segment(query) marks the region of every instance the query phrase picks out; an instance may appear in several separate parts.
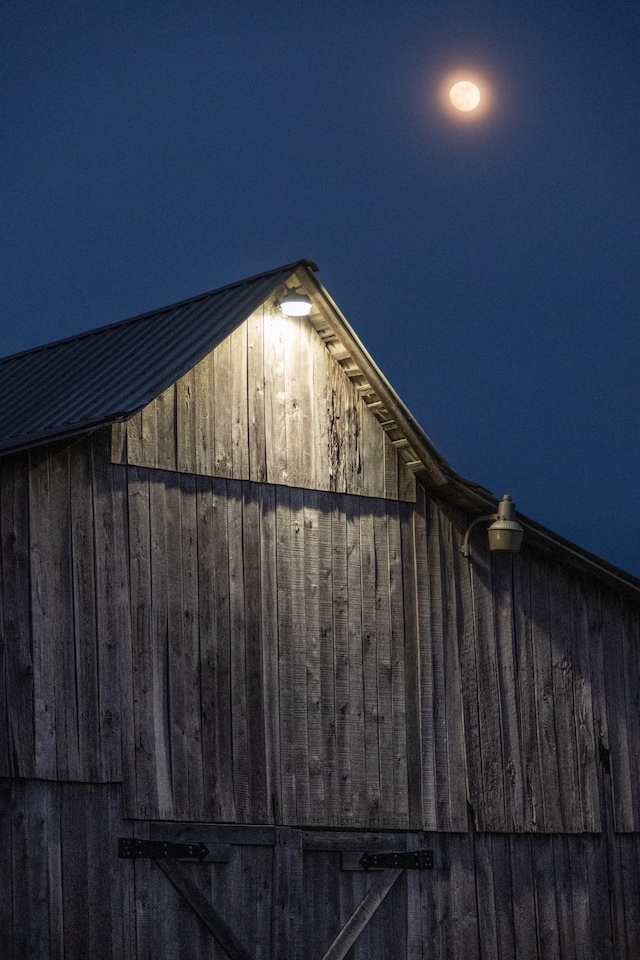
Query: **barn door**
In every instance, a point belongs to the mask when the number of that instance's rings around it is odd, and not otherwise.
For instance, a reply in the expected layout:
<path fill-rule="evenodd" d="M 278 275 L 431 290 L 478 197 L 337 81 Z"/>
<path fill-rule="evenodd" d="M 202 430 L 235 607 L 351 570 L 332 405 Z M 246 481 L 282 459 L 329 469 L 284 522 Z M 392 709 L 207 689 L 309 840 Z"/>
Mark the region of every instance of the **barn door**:
<path fill-rule="evenodd" d="M 395 866 L 389 859 L 365 869 L 361 860 L 364 853 L 405 855 L 407 845 L 417 847 L 417 839 L 411 835 L 305 831 L 282 828 L 251 828 L 198 825 L 150 824 L 145 840 L 162 846 L 142 847 L 134 860 L 136 928 L 139 960 L 161 956 L 170 960 L 188 956 L 197 960 L 341 960 L 348 955 L 356 960 L 387 960 L 419 954 L 409 950 L 410 935 L 407 896 L 410 887 L 404 861 Z M 191 861 L 182 859 L 184 848 L 161 848 L 165 844 L 192 844 Z M 206 854 L 198 860 L 200 842 L 206 845 Z"/>

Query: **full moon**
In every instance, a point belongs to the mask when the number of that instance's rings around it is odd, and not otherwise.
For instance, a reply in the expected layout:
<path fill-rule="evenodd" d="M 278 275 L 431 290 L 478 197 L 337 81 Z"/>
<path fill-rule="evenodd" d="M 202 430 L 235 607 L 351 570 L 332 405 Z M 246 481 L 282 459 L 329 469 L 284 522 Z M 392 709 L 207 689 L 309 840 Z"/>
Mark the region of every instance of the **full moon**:
<path fill-rule="evenodd" d="M 449 98 L 454 108 L 463 112 L 468 112 L 477 108 L 480 102 L 480 90 L 473 82 L 466 80 L 461 80 L 453 84 L 449 92 Z"/>

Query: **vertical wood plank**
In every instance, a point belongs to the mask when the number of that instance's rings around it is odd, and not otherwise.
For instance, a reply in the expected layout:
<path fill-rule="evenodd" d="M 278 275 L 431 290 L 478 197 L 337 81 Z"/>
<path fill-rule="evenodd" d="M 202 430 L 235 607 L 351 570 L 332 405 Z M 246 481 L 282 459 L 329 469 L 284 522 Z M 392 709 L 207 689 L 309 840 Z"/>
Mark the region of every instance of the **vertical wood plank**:
<path fill-rule="evenodd" d="M 514 633 L 517 653 L 516 662 L 516 676 L 523 785 L 523 829 L 534 832 L 544 826 L 543 793 L 541 779 L 536 701 L 536 682 L 535 663 L 532 636 L 532 610 L 529 555 L 522 551 L 513 567 Z"/>
<path fill-rule="evenodd" d="M 249 476 L 252 481 L 263 482 L 267 480 L 266 457 L 264 341 L 264 320 L 265 308 L 263 304 L 247 319 L 247 382 L 249 449 Z"/>
<path fill-rule="evenodd" d="M 347 479 L 351 474 L 349 466 L 351 459 L 352 451 L 351 420 L 345 398 L 346 385 L 344 373 L 335 361 L 330 360 L 329 369 L 329 390 L 331 401 L 329 416 L 329 438 L 331 489 L 340 492 L 344 492 L 349 488 Z"/>
<path fill-rule="evenodd" d="M 183 476 L 180 483 L 181 556 L 182 581 L 182 627 L 185 686 L 185 721 L 188 776 L 188 808 L 190 820 L 205 819 L 203 755 L 202 750 L 202 718 L 199 627 L 198 580 L 198 539 L 196 477 L 192 476 Z"/>
<path fill-rule="evenodd" d="M 625 938 L 629 956 L 629 960 L 635 959 L 640 938 L 640 873 L 639 844 L 637 835 L 617 836 L 621 871 L 621 889 L 624 905 Z"/>
<path fill-rule="evenodd" d="M 110 877 L 110 866 L 116 841 L 108 833 L 110 800 L 110 791 L 108 785 L 98 784 L 81 784 L 79 788 L 82 803 L 86 811 L 86 858 L 87 896 L 84 908 L 88 915 L 88 937 L 84 947 L 85 955 L 99 956 L 102 951 L 106 956 L 113 955 Z"/>
<path fill-rule="evenodd" d="M 475 624 L 476 662 L 477 666 L 482 775 L 484 803 L 482 829 L 493 830 L 505 829 L 504 781 L 503 776 L 505 767 L 501 739 L 500 695 L 493 607 L 493 591 L 488 546 L 476 539 L 472 555 L 469 559 L 472 577 L 472 601 Z"/>
<path fill-rule="evenodd" d="M 317 469 L 315 460 L 316 448 L 313 440 L 314 418 L 314 381 L 312 339 L 318 336 L 307 318 L 303 317 L 299 319 L 300 332 L 297 395 L 299 411 L 301 458 L 301 465 L 300 484 L 307 488 L 315 488 L 317 484 L 316 477 Z"/>
<path fill-rule="evenodd" d="M 424 489 L 419 487 L 414 522 L 416 577 L 416 596 L 420 659 L 420 713 L 422 760 L 421 764 L 422 786 L 422 825 L 425 830 L 436 830 L 438 826 L 438 803 L 437 788 L 446 789 L 446 772 L 437 775 L 436 752 L 445 721 L 443 694 L 443 628 L 438 520 L 437 512 L 427 502 Z M 440 767 L 442 762 L 442 746 L 440 752 Z"/>
<path fill-rule="evenodd" d="M 92 438 L 92 486 L 95 532 L 95 573 L 99 724 L 100 778 L 106 781 L 126 780 L 129 786 L 135 785 L 135 765 L 131 736 L 123 746 L 127 754 L 123 773 L 123 752 L 122 731 L 123 705 L 126 704 L 126 729 L 133 732 L 131 638 L 128 571 L 129 548 L 126 509 L 126 467 L 109 463 L 109 431 L 101 431 Z"/>
<path fill-rule="evenodd" d="M 303 858 L 301 838 L 301 832 L 286 827 L 276 828 L 276 840 L 273 857 L 273 903 L 272 926 L 272 957 L 302 957 L 304 948 L 304 932 L 302 926 L 304 885 L 303 880 Z"/>
<path fill-rule="evenodd" d="M 405 663 L 407 748 L 407 767 L 409 814 L 409 826 L 415 829 L 420 829 L 422 821 L 422 795 L 420 705 L 420 658 L 417 613 L 415 541 L 413 526 L 413 510 L 401 503 L 400 507 L 404 613 Z"/>
<path fill-rule="evenodd" d="M 333 489 L 331 481 L 331 466 L 329 430 L 329 421 L 332 404 L 330 393 L 329 362 L 330 364 L 329 352 L 320 337 L 311 334 L 310 339 L 310 348 L 312 352 L 312 362 L 313 380 L 312 441 L 314 445 L 314 485 L 319 490 L 325 491 Z"/>
<path fill-rule="evenodd" d="M 152 688 L 153 772 L 157 785 L 158 817 L 171 819 L 174 815 L 173 787 L 171 760 L 171 738 L 179 731 L 172 725 L 171 703 L 168 697 L 170 666 L 170 639 L 175 627 L 176 603 L 173 573 L 168 570 L 168 559 L 170 555 L 172 566 L 175 546 L 175 531 L 171 526 L 175 516 L 174 475 L 150 471 L 149 476 L 150 538 L 151 592 L 150 600 L 151 612 L 151 669 L 145 680 Z"/>
<path fill-rule="evenodd" d="M 158 428 L 157 421 L 158 405 L 156 399 L 141 410 L 141 453 L 139 462 L 147 466 L 155 468 L 158 466 Z"/>
<path fill-rule="evenodd" d="M 373 518 L 375 594 L 374 602 L 377 649 L 376 664 L 377 673 L 379 757 L 380 775 L 380 817 L 383 824 L 395 824 L 395 773 L 393 731 L 394 727 L 393 706 L 393 672 L 392 668 L 390 578 L 388 533 L 388 516 L 386 506 L 376 511 Z"/>
<path fill-rule="evenodd" d="M 384 497 L 385 473 L 381 467 L 384 462 L 384 444 L 385 436 L 377 420 L 372 412 L 368 410 L 367 405 L 361 397 L 358 401 L 359 415 L 362 433 L 361 440 L 362 449 L 360 489 L 358 492 L 371 497 Z"/>
<path fill-rule="evenodd" d="M 247 822 L 249 818 L 249 753 L 247 717 L 248 713 L 246 674 L 246 652 L 247 638 L 245 618 L 245 591 L 243 545 L 243 521 L 242 486 L 240 481 L 229 480 L 227 484 L 227 497 L 229 552 L 229 599 L 231 642 L 231 700 L 233 783 L 236 818 L 241 822 Z"/>
<path fill-rule="evenodd" d="M 85 787 L 81 785 L 67 786 L 62 796 L 61 815 L 61 833 L 65 841 L 62 848 L 63 904 L 65 955 L 72 957 L 80 957 L 86 954 L 90 938 L 89 878 L 88 871 L 87 817 L 88 813 L 85 801 Z M 35 952 L 36 956 L 45 954 Z"/>
<path fill-rule="evenodd" d="M 100 706 L 98 676 L 98 656 L 95 566 L 94 510 L 92 482 L 92 449 L 90 441 L 84 440 L 75 445 L 70 452 L 71 522 L 71 541 L 72 586 L 76 684 L 78 703 L 78 731 L 80 762 L 85 780 L 95 781 L 99 776 L 100 763 Z"/>
<path fill-rule="evenodd" d="M 380 719 L 378 695 L 378 643 L 376 617 L 376 574 L 373 512 L 378 504 L 373 500 L 366 500 L 361 504 L 360 525 L 362 611 L 362 642 L 364 709 L 365 767 L 367 802 L 367 823 L 369 827 L 379 825 L 381 808 L 380 732 Z"/>
<path fill-rule="evenodd" d="M 175 436 L 175 461 L 177 470 L 183 472 L 196 472 L 198 468 L 198 462 L 202 463 L 202 452 L 199 445 L 204 441 L 204 437 L 200 438 L 197 427 L 199 410 L 206 402 L 206 386 L 202 382 L 200 376 L 196 382 L 196 371 L 200 364 L 185 374 L 176 382 L 173 395 L 175 407 L 175 422 L 172 426 L 171 436 Z M 204 387 L 202 401 L 198 392 L 198 387 Z"/>
<path fill-rule="evenodd" d="M 532 553 L 530 557 L 531 623 L 532 650 L 535 674 L 537 735 L 541 774 L 542 810 L 539 817 L 540 829 L 549 832 L 560 832 L 563 824 L 559 785 L 560 778 L 558 749 L 556 739 L 555 710 L 548 583 L 547 566 Z"/>
<path fill-rule="evenodd" d="M 136 948 L 135 939 L 135 905 L 134 886 L 135 870 L 130 862 L 115 857 L 111 854 L 108 858 L 107 873 L 111 919 L 111 938 L 113 945 L 113 957 L 119 959 L 135 955 Z M 109 837 L 107 849 L 108 854 L 114 850 L 119 837 L 132 835 L 132 824 L 123 822 L 122 813 L 122 796 L 120 783 L 108 786 L 109 801 L 108 806 L 108 827 Z"/>
<path fill-rule="evenodd" d="M 444 621 L 443 625 L 444 639 L 444 702 L 443 707 L 446 719 L 445 738 L 447 766 L 446 779 L 447 817 L 438 823 L 440 828 L 464 832 L 468 831 L 468 816 L 465 774 L 466 758 L 465 753 L 459 639 L 463 629 L 464 617 L 458 606 L 459 595 L 456 586 L 458 563 L 463 536 L 464 520 L 459 511 L 454 512 L 444 506 L 438 511 L 439 537 L 442 572 Z"/>
<path fill-rule="evenodd" d="M 502 834 L 491 836 L 491 842 L 493 869 L 494 893 L 496 916 L 496 928 L 499 949 L 498 956 L 506 959 L 516 956 L 516 950 L 515 919 L 513 909 L 513 879 L 510 867 L 510 847 L 511 837 Z"/>
<path fill-rule="evenodd" d="M 51 565 L 49 572 L 51 609 L 51 636 L 55 651 L 55 682 L 58 773 L 61 779 L 82 780 L 83 776 L 79 730 L 78 667 L 74 644 L 68 641 L 74 634 L 72 529 L 70 468 L 71 448 L 64 447 L 51 453 L 50 461 L 49 535 L 51 539 L 49 546 Z"/>
<path fill-rule="evenodd" d="M 243 479 L 249 479 L 249 435 L 247 381 L 247 324 L 242 322 L 229 336 L 231 360 L 231 441 L 232 445 L 231 474 L 234 478 Z"/>
<path fill-rule="evenodd" d="M 345 501 L 341 498 L 333 496 L 331 521 L 332 533 L 332 578 L 335 681 L 336 750 L 338 779 L 338 821 L 347 824 L 353 818 L 350 722 L 350 714 L 352 707 L 349 688 L 349 603 L 347 569 L 347 527 L 344 509 Z"/>
<path fill-rule="evenodd" d="M 131 593 L 132 657 L 132 683 L 133 727 L 132 736 L 134 744 L 136 778 L 135 782 L 136 814 L 142 817 L 157 811 L 158 797 L 153 765 L 155 754 L 153 720 L 153 691 L 151 683 L 153 661 L 151 619 L 151 545 L 148 471 L 144 468 L 129 468 L 128 483 L 129 556 Z"/>
<path fill-rule="evenodd" d="M 388 507 L 388 523 L 387 527 L 388 545 L 391 623 L 392 695 L 393 751 L 395 799 L 395 824 L 399 827 L 409 827 L 409 802 L 407 732 L 407 691 L 411 690 L 406 681 L 407 674 L 405 642 L 405 629 L 403 591 L 403 564 L 400 513 L 400 506 L 397 501 L 390 501 Z"/>
<path fill-rule="evenodd" d="M 184 631 L 186 625 L 183 608 L 183 595 L 181 481 L 180 476 L 165 474 L 164 479 L 164 534 L 162 546 L 162 554 L 157 557 L 156 569 L 161 565 L 163 569 L 162 587 L 166 600 L 165 623 L 159 630 L 166 629 L 166 641 L 160 632 L 156 641 L 166 647 L 166 655 L 160 648 L 156 651 L 163 664 L 166 656 L 166 675 L 163 679 L 167 688 L 165 721 L 168 726 L 168 760 L 170 773 L 173 816 L 177 819 L 187 819 L 189 815 L 188 711 L 189 697 L 186 650 Z M 158 517 L 156 522 L 161 523 L 162 519 Z"/>
<path fill-rule="evenodd" d="M 566 834 L 553 836 L 556 899 L 558 915 L 558 926 L 560 949 L 559 954 L 562 960 L 580 960 L 581 956 L 576 950 L 572 897 L 571 877 L 568 845 L 570 841 Z"/>
<path fill-rule="evenodd" d="M 347 528 L 347 570 L 349 669 L 350 741 L 351 787 L 352 791 L 354 824 L 365 825 L 367 821 L 367 796 L 363 681 L 362 602 L 360 524 L 360 499 L 349 495 L 344 498 Z"/>
<path fill-rule="evenodd" d="M 450 879 L 454 956 L 472 960 L 477 960 L 484 955 L 478 939 L 478 912 L 474 866 L 474 859 L 472 839 L 470 835 L 460 834 L 449 834 L 447 838 L 450 862 Z"/>
<path fill-rule="evenodd" d="M 516 684 L 517 670 L 517 654 L 515 644 L 515 632 L 513 578 L 513 565 L 518 561 L 509 554 L 502 555 L 498 551 L 492 559 L 491 572 L 494 603 L 494 623 L 499 681 L 500 711 L 504 771 L 503 775 L 505 814 L 505 829 L 520 831 L 524 829 L 526 824 L 524 778 L 519 723 L 519 707 Z"/>
<path fill-rule="evenodd" d="M 489 833 L 474 835 L 475 871 L 479 926 L 479 939 L 485 953 L 489 957 L 501 958 L 509 956 L 508 952 L 501 952 L 500 933 L 494 879 L 495 868 L 499 869 L 499 865 L 494 865 L 493 844 L 494 837 Z"/>
<path fill-rule="evenodd" d="M 274 311 L 265 315 L 264 338 L 264 366 L 269 375 L 265 377 L 265 432 L 266 478 L 269 482 L 279 484 L 288 482 L 287 443 L 285 420 L 285 359 L 284 318 L 279 318 Z"/>
<path fill-rule="evenodd" d="M 213 819 L 235 820 L 233 788 L 230 598 L 229 581 L 229 541 L 227 511 L 227 484 L 225 480 L 203 481 L 198 480 L 199 554 L 199 607 L 201 611 L 201 665 L 203 708 L 203 754 L 205 758 L 205 806 L 213 812 Z"/>
<path fill-rule="evenodd" d="M 34 666 L 31 639 L 29 600 L 31 596 L 29 546 L 29 483 L 27 454 L 5 460 L 0 473 L 0 560 L 1 578 L 0 585 L 2 628 L 4 639 L 6 677 L 12 680 L 6 683 L 8 726 L 7 732 L 8 768 L 4 774 L 20 777 L 33 776 L 35 772 L 34 703 Z"/>
<path fill-rule="evenodd" d="M 65 492 L 63 456 L 59 454 L 55 463 L 49 452 L 30 453 L 30 569 L 34 672 L 36 774 L 54 780 L 58 775 L 69 780 L 78 775 L 77 720 L 77 706 L 70 645 L 66 641 L 73 631 L 69 607 L 69 515 L 68 461 L 66 465 L 67 483 Z"/>
<path fill-rule="evenodd" d="M 338 824 L 339 798 L 339 778 L 336 735 L 337 729 L 336 698 L 334 660 L 332 557 L 332 496 L 325 492 L 319 492 L 317 496 L 318 514 L 318 611 L 321 721 L 323 786 L 325 822 L 329 825 Z"/>
<path fill-rule="evenodd" d="M 249 762 L 249 815 L 251 823 L 264 823 L 267 818 L 267 777 L 265 747 L 265 710 L 263 702 L 262 617 L 261 575 L 262 571 L 259 487 L 246 481 L 243 485 L 243 538 L 245 605 L 247 728 L 247 743 Z"/>
<path fill-rule="evenodd" d="M 482 771 L 480 710 L 480 684 L 478 672 L 472 565 L 467 559 L 461 558 L 455 568 L 456 575 L 455 580 L 456 602 L 460 626 L 460 644 L 459 648 L 461 684 L 464 722 L 467 797 L 473 822 L 477 829 L 484 819 L 484 785 Z M 467 527 L 469 520 L 465 517 Z"/>
<path fill-rule="evenodd" d="M 177 445 L 178 424 L 177 395 L 177 384 L 173 384 L 159 395 L 154 402 L 156 409 L 156 419 L 157 441 L 156 464 L 159 469 L 174 471 L 180 469 L 179 465 Z M 188 419 L 188 431 L 186 422 L 183 426 L 183 435 L 188 444 L 188 448 L 192 451 L 194 444 L 193 414 L 191 407 L 188 412 L 184 411 L 185 419 Z M 195 460 L 191 452 L 188 461 L 191 465 L 191 469 L 195 469 Z M 186 377 L 193 383 L 193 374 L 191 370 Z"/>
<path fill-rule="evenodd" d="M 625 675 L 626 669 L 623 640 L 620 629 L 621 617 L 621 608 L 619 600 L 603 593 L 602 600 L 602 615 L 603 647 L 606 652 L 604 658 L 604 672 L 608 713 L 608 723 L 615 829 L 619 831 L 628 831 L 633 829 L 633 783 L 636 775 L 631 770 L 627 725 L 626 686 Z"/>
<path fill-rule="evenodd" d="M 398 455 L 387 433 L 383 431 L 384 483 L 384 496 L 389 499 L 398 499 Z"/>
<path fill-rule="evenodd" d="M 552 836 L 537 835 L 531 837 L 531 849 L 533 880 L 535 887 L 535 900 L 537 920 L 537 945 L 539 959 L 560 956 L 559 923 L 556 900 Z"/>
<path fill-rule="evenodd" d="M 111 439 L 110 450 L 110 458 L 112 462 L 122 464 L 127 463 L 127 423 L 126 421 L 113 423 L 110 428 L 110 435 Z"/>
<path fill-rule="evenodd" d="M 304 555 L 305 577 L 304 589 L 306 649 L 306 687 L 309 773 L 310 823 L 321 824 L 325 822 L 324 744 L 323 737 L 321 667 L 321 637 L 319 600 L 320 586 L 319 527 L 318 492 L 305 490 L 303 497 L 304 529 Z"/>
<path fill-rule="evenodd" d="M 307 486 L 304 474 L 304 397 L 306 393 L 304 386 L 305 371 L 303 370 L 301 340 L 301 318 L 283 318 L 283 335 L 285 339 L 284 364 L 284 391 L 286 446 L 286 481 L 293 486 Z"/>
<path fill-rule="evenodd" d="M 621 637 L 624 649 L 626 690 L 626 723 L 630 769 L 637 772 L 640 768 L 640 672 L 637 668 L 640 650 L 640 615 L 637 603 L 625 598 L 621 606 Z M 633 830 L 637 833 L 640 829 L 640 798 L 638 789 L 633 789 Z"/>
<path fill-rule="evenodd" d="M 215 600 L 216 580 L 214 572 L 218 546 L 213 540 L 213 503 L 211 479 L 197 475 L 195 479 L 195 500 L 197 535 L 197 580 L 198 630 L 200 689 L 202 769 L 203 779 L 203 819 L 211 821 L 219 817 L 220 803 L 213 804 L 220 778 L 217 744 L 217 709 L 216 684 L 217 680 L 215 610 Z"/>
<path fill-rule="evenodd" d="M 304 495 L 301 489 L 293 488 L 290 495 L 291 511 L 291 556 L 290 579 L 292 631 L 291 659 L 292 669 L 292 714 L 295 776 L 296 784 L 296 815 L 298 824 L 310 823 L 309 748 L 307 702 L 307 666 L 305 588 L 305 534 Z"/>
<path fill-rule="evenodd" d="M 263 694 L 267 805 L 267 818 L 269 822 L 282 823 L 281 799 L 282 795 L 280 743 L 280 708 L 278 674 L 278 572 L 276 516 L 276 488 L 272 485 L 261 484 L 258 488 L 260 511 L 261 614 Z"/>
<path fill-rule="evenodd" d="M 214 399 L 213 403 L 214 417 L 215 456 L 214 465 L 215 475 L 221 477 L 232 477 L 233 454 L 232 421 L 231 413 L 232 407 L 232 380 L 231 347 L 230 339 L 226 338 L 213 350 L 214 390 Z"/>
<path fill-rule="evenodd" d="M 282 815 L 284 824 L 294 824 L 296 820 L 296 774 L 293 720 L 294 706 L 294 661 L 293 649 L 294 639 L 291 582 L 292 574 L 291 542 L 292 536 L 292 526 L 290 492 L 289 487 L 276 487 L 277 576 L 277 597 L 279 653 L 278 666 L 279 696 L 281 778 L 282 794 Z"/>
<path fill-rule="evenodd" d="M 515 955 L 525 957 L 536 953 L 536 941 L 537 927 L 534 883 L 530 847 L 530 837 L 514 835 L 510 838 L 511 874 L 513 879 L 512 888 L 515 941 Z"/>
<path fill-rule="evenodd" d="M 132 465 L 139 465 L 143 463 L 143 445 L 142 438 L 143 434 L 142 419 L 142 411 L 139 411 L 126 422 L 126 440 L 127 462 Z"/>
<path fill-rule="evenodd" d="M 214 370 L 213 353 L 209 353 L 193 368 L 194 380 L 195 410 L 195 451 L 196 457 L 195 472 L 202 474 L 215 475 L 214 404 Z"/>
<path fill-rule="evenodd" d="M 416 498 L 416 479 L 414 474 L 407 466 L 401 455 L 398 454 L 397 460 L 398 464 L 398 499 L 408 502 L 415 502 Z"/>
<path fill-rule="evenodd" d="M 553 663 L 553 687 L 555 706 L 556 740 L 558 751 L 558 765 L 560 776 L 560 799 L 564 830 L 569 831 L 580 830 L 582 822 L 582 809 L 577 768 L 578 764 L 575 728 L 575 712 L 573 692 L 575 666 L 573 660 L 569 611 L 569 586 L 567 571 L 557 566 L 550 571 L 549 589 L 551 638 Z"/>
<path fill-rule="evenodd" d="M 590 634 L 588 594 L 592 592 L 593 587 L 575 576 L 571 576 L 569 587 L 571 646 L 573 653 L 574 674 L 573 679 L 574 715 L 577 757 L 577 777 L 580 794 L 582 815 L 581 828 L 587 832 L 599 832 L 601 828 L 596 750 L 596 739 L 594 731 L 594 713 L 592 699 L 592 670 L 590 662 Z"/>

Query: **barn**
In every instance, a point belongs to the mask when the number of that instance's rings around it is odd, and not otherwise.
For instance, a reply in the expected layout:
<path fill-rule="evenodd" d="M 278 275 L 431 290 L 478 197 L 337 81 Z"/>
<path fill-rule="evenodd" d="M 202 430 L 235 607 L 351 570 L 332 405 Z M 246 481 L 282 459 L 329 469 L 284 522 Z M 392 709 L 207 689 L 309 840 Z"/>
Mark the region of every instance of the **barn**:
<path fill-rule="evenodd" d="M 483 521 L 469 534 L 470 556 L 460 553 L 471 523 L 497 511 L 491 493 L 461 478 L 435 449 L 317 278 L 314 264 L 302 260 L 166 308 L 0 360 L 0 941 L 3 960 L 340 960 L 561 960 L 636 960 L 640 952 L 640 581 L 518 514 L 525 535 L 519 552 L 489 550 Z M 281 307 L 288 290 L 311 302 L 308 316 L 284 316 Z"/>

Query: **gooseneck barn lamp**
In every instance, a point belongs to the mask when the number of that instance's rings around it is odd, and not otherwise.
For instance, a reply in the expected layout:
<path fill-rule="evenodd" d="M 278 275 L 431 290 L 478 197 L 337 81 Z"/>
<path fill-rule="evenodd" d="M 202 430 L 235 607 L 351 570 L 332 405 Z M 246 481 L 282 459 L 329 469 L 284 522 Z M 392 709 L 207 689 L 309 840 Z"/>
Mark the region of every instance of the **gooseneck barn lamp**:
<path fill-rule="evenodd" d="M 476 518 L 467 529 L 461 549 L 462 556 L 471 557 L 471 548 L 469 542 L 469 536 L 472 530 L 481 522 L 493 521 L 488 529 L 489 547 L 491 551 L 505 551 L 515 553 L 519 551 L 522 542 L 524 529 L 515 518 L 515 504 L 510 495 L 505 494 L 498 506 L 498 513 Z"/>
<path fill-rule="evenodd" d="M 280 299 L 279 304 L 280 309 L 283 315 L 289 317 L 308 316 L 312 308 L 312 303 L 309 297 L 303 293 L 298 293 L 294 288 L 287 288 L 284 296 Z"/>

